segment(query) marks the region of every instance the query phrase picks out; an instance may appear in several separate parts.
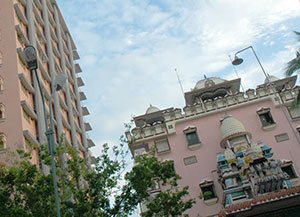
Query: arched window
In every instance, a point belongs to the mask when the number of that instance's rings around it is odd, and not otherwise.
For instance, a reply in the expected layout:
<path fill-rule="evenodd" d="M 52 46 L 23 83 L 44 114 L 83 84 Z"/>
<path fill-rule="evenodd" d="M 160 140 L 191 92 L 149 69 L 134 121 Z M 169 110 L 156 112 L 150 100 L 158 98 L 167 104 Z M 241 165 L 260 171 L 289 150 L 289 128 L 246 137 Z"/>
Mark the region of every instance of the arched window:
<path fill-rule="evenodd" d="M 1 102 L 0 104 L 0 119 L 4 119 L 5 117 L 5 107 Z"/>
<path fill-rule="evenodd" d="M 2 91 L 4 90 L 4 80 L 0 75 L 0 94 L 1 92 Z"/>
<path fill-rule="evenodd" d="M 6 146 L 6 138 L 5 134 L 0 132 L 0 151 L 2 151 Z"/>
<path fill-rule="evenodd" d="M 0 52 L 0 66 L 1 66 L 3 62 L 2 61 L 2 57 L 3 59 L 2 54 L 2 52 Z"/>

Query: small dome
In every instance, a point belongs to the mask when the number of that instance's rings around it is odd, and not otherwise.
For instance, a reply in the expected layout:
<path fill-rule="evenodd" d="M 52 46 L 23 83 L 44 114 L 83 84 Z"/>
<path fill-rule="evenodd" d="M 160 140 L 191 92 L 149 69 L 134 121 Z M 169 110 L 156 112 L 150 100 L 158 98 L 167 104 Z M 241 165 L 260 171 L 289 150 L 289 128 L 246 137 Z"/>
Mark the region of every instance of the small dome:
<path fill-rule="evenodd" d="M 281 80 L 275 76 L 271 75 L 268 76 L 270 82 L 273 82 L 277 80 Z M 266 78 L 264 82 L 265 84 L 268 83 L 267 78 Z"/>
<path fill-rule="evenodd" d="M 155 112 L 160 111 L 160 109 L 156 108 L 158 107 L 152 106 L 150 103 L 150 107 L 148 107 L 145 113 L 146 114 L 154 113 Z"/>
<path fill-rule="evenodd" d="M 227 80 L 217 77 L 212 77 L 210 78 L 206 78 L 198 81 L 196 84 L 194 89 L 200 89 L 210 87 L 215 85 L 221 83 L 225 82 Z"/>
<path fill-rule="evenodd" d="M 223 145 L 224 142 L 228 139 L 234 136 L 245 135 L 251 135 L 245 129 L 242 123 L 238 120 L 229 115 L 225 117 L 224 118 L 222 122 L 221 129 L 222 139 L 221 144 Z"/>

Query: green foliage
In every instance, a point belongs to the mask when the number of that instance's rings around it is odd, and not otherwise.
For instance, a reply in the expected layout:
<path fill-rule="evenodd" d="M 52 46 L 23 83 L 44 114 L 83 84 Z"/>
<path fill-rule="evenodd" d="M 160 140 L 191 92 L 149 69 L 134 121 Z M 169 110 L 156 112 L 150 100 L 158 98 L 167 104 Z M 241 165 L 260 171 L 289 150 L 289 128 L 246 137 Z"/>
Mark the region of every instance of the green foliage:
<path fill-rule="evenodd" d="M 126 174 L 126 178 L 136 191 L 136 196 L 139 201 L 143 201 L 147 203 L 148 210 L 141 215 L 145 217 L 156 216 L 181 216 L 186 210 L 191 208 L 195 202 L 192 198 L 184 202 L 184 197 L 188 196 L 188 186 L 182 188 L 178 186 L 177 180 L 179 180 L 180 176 L 176 174 L 173 165 L 173 161 L 168 161 L 163 163 L 158 160 L 155 155 L 155 152 L 152 150 L 149 155 L 143 155 L 136 158 L 135 160 L 137 164 L 132 170 L 132 171 Z M 154 189 L 157 184 L 161 184 L 164 190 L 156 194 L 154 198 L 150 198 L 149 189 Z"/>
<path fill-rule="evenodd" d="M 292 75 L 296 72 L 299 71 L 300 67 L 300 54 L 298 50 L 296 53 L 296 57 L 288 62 L 285 71 L 287 77 L 288 77 Z M 293 109 L 299 106 L 300 102 L 300 92 L 299 92 L 296 99 L 294 100 L 292 104 L 291 109 Z M 294 32 L 297 36 L 299 41 L 300 41 L 300 32 L 298 32 L 294 31 Z"/>
<path fill-rule="evenodd" d="M 205 200 L 210 199 L 212 197 L 213 193 L 210 191 L 205 191 L 203 195 L 204 199 Z"/>
<path fill-rule="evenodd" d="M 125 138 L 121 136 L 121 144 L 117 147 L 110 148 L 107 144 L 103 144 L 102 154 L 96 159 L 96 163 L 93 167 L 89 166 L 85 159 L 80 158 L 77 150 L 66 143 L 62 138 L 56 149 L 56 155 L 55 160 L 57 168 L 57 176 L 62 217 L 124 217 L 133 213 L 140 202 L 145 201 L 149 201 L 148 205 L 149 210 L 142 216 L 181 216 L 188 209 L 192 207 L 194 200 L 183 201 L 182 198 L 188 195 L 188 187 L 179 188 L 177 181 L 180 177 L 175 172 L 171 162 L 160 163 L 151 151 L 151 155 L 145 155 L 136 159 L 137 165 L 123 177 L 127 165 L 125 159 L 128 153 L 124 148 L 126 144 Z M 11 167 L 0 166 L 0 216 L 5 217 L 18 216 L 25 217 L 56 216 L 55 201 L 52 174 L 45 174 L 38 168 L 30 162 L 32 156 L 22 150 L 18 150 L 18 155 L 23 160 Z M 166 188 L 166 191 L 159 193 L 153 200 L 149 200 L 149 189 L 154 187 L 153 177 Z M 51 159 L 48 153 L 47 146 L 42 145 L 38 150 L 45 165 L 50 165 Z"/>
<path fill-rule="evenodd" d="M 1 172 L 0 179 L 0 216 L 6 217 L 17 216 L 55 216 L 55 203 L 53 195 L 52 197 L 53 192 L 52 181 L 51 177 L 45 175 L 33 165 L 28 161 L 25 160 L 20 162 L 17 166 L 8 168 L 4 167 L 0 168 Z"/>

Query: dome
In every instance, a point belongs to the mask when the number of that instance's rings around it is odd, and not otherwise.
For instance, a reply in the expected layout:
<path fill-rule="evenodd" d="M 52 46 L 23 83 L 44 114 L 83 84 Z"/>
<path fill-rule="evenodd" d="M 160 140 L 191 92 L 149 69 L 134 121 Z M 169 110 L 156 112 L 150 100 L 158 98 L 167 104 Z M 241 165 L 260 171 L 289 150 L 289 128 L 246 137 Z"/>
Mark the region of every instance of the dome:
<path fill-rule="evenodd" d="M 160 109 L 156 108 L 158 107 L 152 106 L 150 103 L 150 107 L 148 107 L 145 113 L 146 114 L 154 113 L 155 112 L 160 111 Z"/>
<path fill-rule="evenodd" d="M 273 82 L 277 80 L 281 80 L 275 76 L 271 75 L 268 76 L 270 82 Z M 264 82 L 265 84 L 268 83 L 267 78 L 266 78 Z"/>
<path fill-rule="evenodd" d="M 222 138 L 221 145 L 223 145 L 223 144 L 226 140 L 235 136 L 244 135 L 251 135 L 245 129 L 242 123 L 238 120 L 229 115 L 225 117 L 224 118 L 222 122 L 221 129 Z"/>
<path fill-rule="evenodd" d="M 205 88 L 216 85 L 217 84 L 225 82 L 227 80 L 217 77 L 213 77 L 209 78 L 206 78 L 202 80 L 200 80 L 196 83 L 195 88 L 196 89 L 200 89 Z"/>

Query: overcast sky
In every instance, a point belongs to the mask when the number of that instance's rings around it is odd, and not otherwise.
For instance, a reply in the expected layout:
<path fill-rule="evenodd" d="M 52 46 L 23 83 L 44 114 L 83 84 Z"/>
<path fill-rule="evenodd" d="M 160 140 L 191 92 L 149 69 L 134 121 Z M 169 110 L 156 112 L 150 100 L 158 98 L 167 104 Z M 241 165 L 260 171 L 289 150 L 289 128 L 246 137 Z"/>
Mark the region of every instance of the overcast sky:
<path fill-rule="evenodd" d="M 81 74 L 85 84 L 83 89 L 88 99 L 82 103 L 87 106 L 91 114 L 85 118 L 91 123 L 93 130 L 88 133 L 97 146 L 91 149 L 94 155 L 99 156 L 102 143 L 117 144 L 120 135 L 124 132 L 124 123 L 128 123 L 133 115 L 143 115 L 151 103 L 161 109 L 171 107 L 184 108 L 184 99 L 174 69 L 177 68 L 185 93 L 194 87 L 197 81 L 204 78 L 204 73 L 207 77 L 216 76 L 228 79 L 237 78 L 228 56 L 233 57 L 235 52 L 249 45 L 253 46 L 267 73 L 283 78 L 285 64 L 294 57 L 299 44 L 293 30 L 300 31 L 300 4 L 298 0 L 186 0 L 57 0 L 63 15 L 74 40 L 81 58 L 79 62 L 83 70 Z M 264 81 L 263 74 L 250 49 L 243 52 L 240 56 L 244 58 L 244 63 L 236 68 L 238 74 L 241 78 L 244 89 L 253 88 Z"/>

